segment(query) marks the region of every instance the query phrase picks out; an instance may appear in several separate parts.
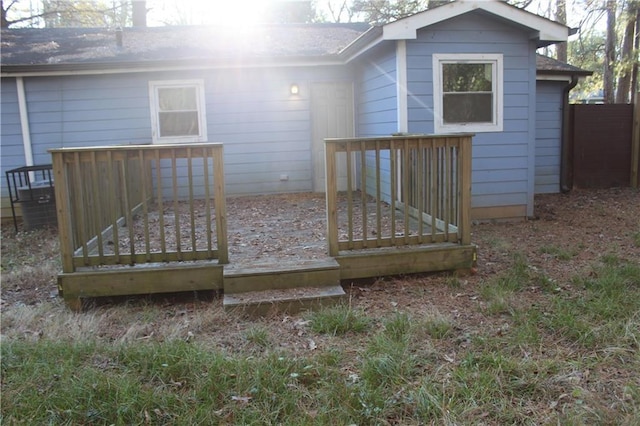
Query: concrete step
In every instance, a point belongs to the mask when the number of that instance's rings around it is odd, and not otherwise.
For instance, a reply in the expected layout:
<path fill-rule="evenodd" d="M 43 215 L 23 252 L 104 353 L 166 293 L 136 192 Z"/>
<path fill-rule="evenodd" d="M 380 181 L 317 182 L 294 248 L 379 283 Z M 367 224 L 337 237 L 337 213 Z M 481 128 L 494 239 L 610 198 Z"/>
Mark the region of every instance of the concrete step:
<path fill-rule="evenodd" d="M 339 284 L 336 285 L 317 287 L 299 287 L 283 289 L 276 289 L 236 293 L 228 294 L 224 293 L 223 304 L 225 310 L 241 311 L 243 313 L 250 315 L 262 316 L 276 312 L 296 313 L 301 311 L 308 310 L 317 309 L 324 306 L 330 306 L 337 303 L 347 296 Z"/>
<path fill-rule="evenodd" d="M 255 264 L 245 267 L 225 266 L 223 274 L 224 294 L 232 294 L 261 291 L 289 289 L 301 287 L 323 287 L 340 285 L 340 265 L 333 259 L 318 260 L 276 265 L 270 264 L 265 265 Z"/>

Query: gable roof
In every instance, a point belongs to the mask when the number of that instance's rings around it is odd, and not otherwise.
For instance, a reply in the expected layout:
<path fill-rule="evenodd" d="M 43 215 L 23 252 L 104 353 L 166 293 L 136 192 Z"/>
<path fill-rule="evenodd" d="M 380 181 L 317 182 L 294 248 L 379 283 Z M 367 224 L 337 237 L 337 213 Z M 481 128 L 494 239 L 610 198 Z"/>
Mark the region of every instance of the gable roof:
<path fill-rule="evenodd" d="M 244 28 L 233 27 L 183 26 L 125 28 L 122 32 L 101 28 L 62 28 L 6 29 L 1 31 L 0 65 L 2 76 L 71 73 L 107 73 L 153 70 L 179 70 L 224 67 L 315 65 L 342 65 L 378 43 L 403 37 L 416 38 L 418 29 L 467 13 L 484 13 L 529 31 L 532 38 L 536 39 L 540 46 L 566 40 L 570 31 L 567 27 L 497 0 L 458 0 L 385 25 L 373 27 L 365 23 L 295 24 L 265 24 Z M 576 68 L 572 69 L 538 60 L 538 74 L 588 75 L 586 71 Z"/>
<path fill-rule="evenodd" d="M 543 47 L 554 43 L 566 41 L 573 32 L 569 27 L 511 5 L 501 0 L 459 0 L 409 16 L 385 25 L 383 29 L 383 39 L 388 40 L 411 39 L 417 38 L 417 30 L 442 22 L 467 13 L 482 13 L 490 15 L 498 19 L 520 27 L 529 31 L 530 38 L 537 41 L 537 47 Z"/>
<path fill-rule="evenodd" d="M 359 23 L 343 24 L 269 24 L 254 26 L 245 30 L 227 27 L 189 26 L 147 27 L 125 28 L 119 36 L 115 30 L 88 28 L 8 29 L 1 32 L 1 64 L 3 73 L 31 70 L 68 70 L 129 68 L 149 64 L 160 65 L 211 66 L 250 61 L 264 63 L 302 60 L 331 63 L 339 61 L 341 51 L 355 39 L 371 27 L 367 24 Z"/>

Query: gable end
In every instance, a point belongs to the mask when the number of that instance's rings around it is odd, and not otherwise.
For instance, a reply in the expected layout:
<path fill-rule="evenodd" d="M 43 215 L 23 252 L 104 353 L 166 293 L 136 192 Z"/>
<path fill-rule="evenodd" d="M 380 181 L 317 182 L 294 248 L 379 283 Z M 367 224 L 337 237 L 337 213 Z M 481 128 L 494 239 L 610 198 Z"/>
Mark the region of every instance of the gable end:
<path fill-rule="evenodd" d="M 506 21 L 528 30 L 530 39 L 537 40 L 537 47 L 543 47 L 554 43 L 567 41 L 571 30 L 566 26 L 537 15 L 507 4 L 501 1 L 468 1 L 460 0 L 424 11 L 388 24 L 383 27 L 383 40 L 417 39 L 417 30 L 464 14 L 479 11 L 490 15 L 501 20 Z"/>

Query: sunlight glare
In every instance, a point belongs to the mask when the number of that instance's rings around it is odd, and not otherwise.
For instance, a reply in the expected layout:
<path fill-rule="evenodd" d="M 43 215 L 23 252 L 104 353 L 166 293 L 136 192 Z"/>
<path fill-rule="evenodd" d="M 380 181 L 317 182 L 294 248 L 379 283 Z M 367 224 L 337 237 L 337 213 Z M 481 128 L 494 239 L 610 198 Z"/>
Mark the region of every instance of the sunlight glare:
<path fill-rule="evenodd" d="M 199 20 L 201 24 L 205 24 L 240 27 L 250 26 L 259 22 L 263 19 L 268 1 L 264 0 L 183 0 L 178 4 L 192 9 L 195 20 Z"/>

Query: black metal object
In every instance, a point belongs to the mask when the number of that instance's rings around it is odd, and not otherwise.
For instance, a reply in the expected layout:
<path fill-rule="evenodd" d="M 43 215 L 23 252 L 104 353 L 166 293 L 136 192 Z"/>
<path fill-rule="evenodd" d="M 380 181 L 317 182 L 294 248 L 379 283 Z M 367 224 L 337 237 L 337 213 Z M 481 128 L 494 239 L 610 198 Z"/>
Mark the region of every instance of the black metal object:
<path fill-rule="evenodd" d="M 52 164 L 43 165 L 25 166 L 7 171 L 6 176 L 15 230 L 18 231 L 17 219 L 15 208 L 16 203 L 21 203 L 22 209 L 23 221 L 26 229 L 30 229 L 46 225 L 52 225 L 56 223 L 56 216 L 54 186 L 54 182 L 52 176 Z"/>

